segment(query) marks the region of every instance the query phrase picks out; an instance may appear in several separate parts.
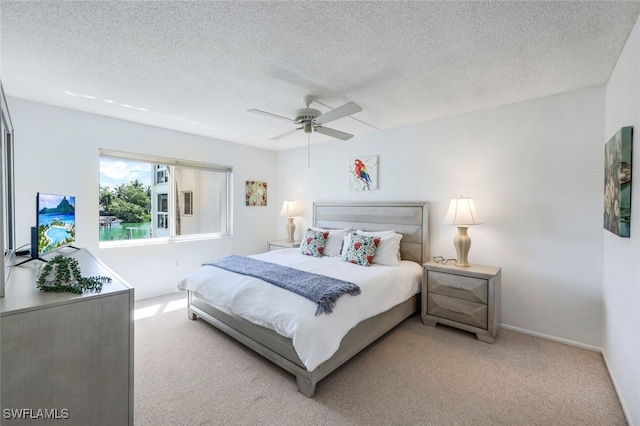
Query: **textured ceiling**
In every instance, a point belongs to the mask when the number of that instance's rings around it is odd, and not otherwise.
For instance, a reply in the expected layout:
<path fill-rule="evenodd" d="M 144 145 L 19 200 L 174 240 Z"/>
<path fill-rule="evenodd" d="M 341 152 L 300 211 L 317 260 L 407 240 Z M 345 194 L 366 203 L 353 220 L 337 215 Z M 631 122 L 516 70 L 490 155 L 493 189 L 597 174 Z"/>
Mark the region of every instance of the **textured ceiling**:
<path fill-rule="evenodd" d="M 354 1 L 214 1 L 0 1 L 0 75 L 7 95 L 250 145 L 279 150 L 307 144 L 307 137 L 302 132 L 274 142 L 268 139 L 294 128 L 293 123 L 247 112 L 250 107 L 293 118 L 305 95 L 313 95 L 330 109 L 354 101 L 364 110 L 350 118 L 337 120 L 326 126 L 358 135 L 384 129 L 605 84 L 639 14 L 640 2 L 601 1 L 597 2 L 518 1 L 498 2 Z M 312 133 L 312 143 L 330 140 L 327 136 Z M 324 105 L 312 104 L 317 110 L 329 111 Z"/>

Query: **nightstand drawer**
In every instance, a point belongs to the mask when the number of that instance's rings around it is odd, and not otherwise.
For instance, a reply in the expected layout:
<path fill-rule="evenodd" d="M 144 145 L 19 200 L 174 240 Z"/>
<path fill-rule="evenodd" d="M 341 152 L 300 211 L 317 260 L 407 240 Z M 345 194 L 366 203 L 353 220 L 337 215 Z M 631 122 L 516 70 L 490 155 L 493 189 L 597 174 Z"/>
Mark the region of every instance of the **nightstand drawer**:
<path fill-rule="evenodd" d="M 488 304 L 488 284 L 486 279 L 457 275 L 434 271 L 428 271 L 428 292 L 479 303 Z"/>
<path fill-rule="evenodd" d="M 429 293 L 427 299 L 427 314 L 455 321 L 484 329 L 488 329 L 488 309 L 486 304 L 482 304 L 456 298 L 445 296 L 439 294 Z"/>

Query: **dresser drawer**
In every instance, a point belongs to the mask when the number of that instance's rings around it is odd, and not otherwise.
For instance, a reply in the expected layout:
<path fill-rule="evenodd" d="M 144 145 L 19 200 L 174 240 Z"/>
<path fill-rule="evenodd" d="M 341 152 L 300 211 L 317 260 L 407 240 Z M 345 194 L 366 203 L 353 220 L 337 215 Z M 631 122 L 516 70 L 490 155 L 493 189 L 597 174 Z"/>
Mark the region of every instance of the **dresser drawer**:
<path fill-rule="evenodd" d="M 435 271 L 428 271 L 428 275 L 427 279 L 428 285 L 428 292 L 479 303 L 487 304 L 488 298 L 488 283 L 486 279 L 452 274 Z"/>
<path fill-rule="evenodd" d="M 427 314 L 447 319 L 461 323 L 484 329 L 488 329 L 488 310 L 487 305 L 433 293 L 429 293 L 427 297 Z"/>

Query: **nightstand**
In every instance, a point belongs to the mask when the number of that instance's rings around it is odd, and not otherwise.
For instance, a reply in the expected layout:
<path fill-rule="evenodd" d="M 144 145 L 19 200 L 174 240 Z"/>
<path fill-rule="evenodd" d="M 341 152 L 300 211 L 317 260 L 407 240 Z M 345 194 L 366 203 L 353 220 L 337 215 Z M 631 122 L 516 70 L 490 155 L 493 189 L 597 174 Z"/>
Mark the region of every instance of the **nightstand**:
<path fill-rule="evenodd" d="M 491 344 L 500 326 L 501 301 L 501 268 L 487 265 L 473 265 L 466 267 L 439 264 L 434 262 L 423 263 L 424 274 L 421 291 L 421 315 L 423 323 L 427 325 L 435 326 L 439 323 L 465 330 L 476 334 L 478 339 Z"/>
<path fill-rule="evenodd" d="M 289 241 L 283 240 L 278 240 L 274 241 L 269 241 L 268 244 L 268 251 L 270 251 L 288 248 L 299 248 L 301 243 L 301 241 L 288 242 Z"/>

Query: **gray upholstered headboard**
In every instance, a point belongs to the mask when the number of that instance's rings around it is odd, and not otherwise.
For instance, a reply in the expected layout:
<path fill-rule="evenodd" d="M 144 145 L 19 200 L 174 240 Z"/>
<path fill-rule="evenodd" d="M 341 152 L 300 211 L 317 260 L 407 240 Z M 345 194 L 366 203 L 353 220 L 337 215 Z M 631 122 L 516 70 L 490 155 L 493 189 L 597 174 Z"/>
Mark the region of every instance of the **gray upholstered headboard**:
<path fill-rule="evenodd" d="M 379 231 L 392 229 L 403 235 L 400 249 L 402 259 L 423 263 L 428 260 L 428 241 L 429 237 L 428 226 L 428 202 L 405 202 L 401 203 L 313 203 L 313 222 L 315 226 L 327 229 L 339 229 L 348 227 L 368 231 Z"/>

